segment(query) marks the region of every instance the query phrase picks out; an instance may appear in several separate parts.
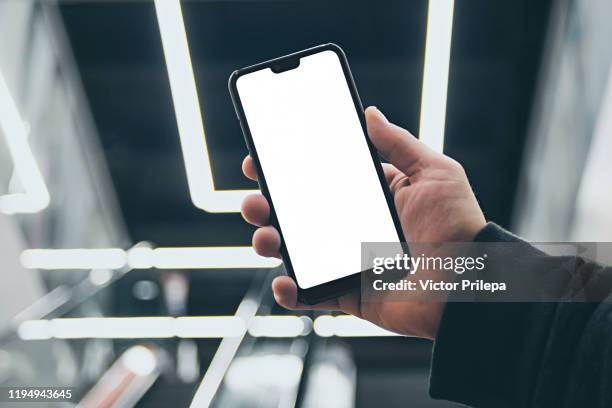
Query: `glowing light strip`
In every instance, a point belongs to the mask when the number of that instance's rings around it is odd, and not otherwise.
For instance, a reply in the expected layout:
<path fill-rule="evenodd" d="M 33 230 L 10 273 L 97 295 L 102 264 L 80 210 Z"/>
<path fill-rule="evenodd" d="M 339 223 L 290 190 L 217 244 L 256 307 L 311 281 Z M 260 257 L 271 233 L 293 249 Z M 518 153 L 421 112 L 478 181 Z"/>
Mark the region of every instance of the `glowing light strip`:
<path fill-rule="evenodd" d="M 63 318 L 47 320 L 28 320 L 21 323 L 18 328 L 17 333 L 22 340 L 44 340 L 54 338 L 69 339 L 92 338 L 110 338 L 114 339 L 129 338 L 238 338 L 247 333 L 247 325 L 245 319 L 239 316 L 229 316 L 157 317 L 127 317 L 121 318 L 105 317 Z M 384 330 L 367 321 L 351 316 L 320 316 L 313 322 L 308 316 L 256 316 L 251 319 L 248 328 L 248 333 L 254 337 L 277 338 L 291 338 L 307 335 L 313 326 L 316 334 L 322 337 L 366 337 L 397 336 L 397 334 Z"/>
<path fill-rule="evenodd" d="M 211 213 L 239 212 L 241 203 L 245 196 L 257 190 L 215 190 L 210 157 L 207 145 L 202 116 L 181 7 L 179 0 L 155 0 L 155 7 L 171 89 L 174 107 L 191 197 L 195 206 Z"/>
<path fill-rule="evenodd" d="M 91 338 L 166 338 L 173 337 L 174 332 L 171 325 L 173 317 L 140 317 L 138 318 L 66 318 L 47 320 L 31 320 L 23 322 L 19 325 L 17 333 L 22 340 L 37 340 L 55 338 L 68 339 Z"/>
<path fill-rule="evenodd" d="M 342 337 L 369 337 L 392 336 L 398 336 L 397 334 L 383 329 L 365 320 L 357 318 L 353 316 L 344 315 L 338 316 L 329 316 L 327 315 L 316 318 L 313 324 L 314 332 L 321 337 L 329 337 L 333 336 Z"/>
<path fill-rule="evenodd" d="M 424 69 L 420 121 L 419 139 L 438 152 L 443 152 L 447 101 L 448 78 L 450 61 L 454 5 L 454 0 L 429 0 Z"/>
<path fill-rule="evenodd" d="M 22 322 L 18 328 L 18 336 L 24 340 L 41 340 L 54 338 L 63 339 L 98 338 L 109 338 L 113 339 L 130 338 L 169 338 L 173 337 L 186 338 L 218 338 L 242 336 L 246 331 L 245 323 L 241 318 L 233 316 L 203 316 L 199 317 L 137 317 L 115 318 L 102 317 L 72 318 L 61 318 L 49 320 L 30 320 Z"/>
<path fill-rule="evenodd" d="M 246 331 L 246 325 L 243 319 L 237 316 L 200 316 L 196 317 L 180 317 L 176 319 L 176 337 L 185 338 L 213 338 L 236 337 L 242 336 Z"/>
<path fill-rule="evenodd" d="M 143 248 L 134 248 L 128 252 L 128 262 L 129 266 L 136 269 L 140 268 L 154 267 L 160 269 L 190 269 L 213 268 L 269 268 L 278 266 L 281 262 L 277 259 L 262 257 L 256 254 L 252 247 L 168 247 L 151 249 Z"/>
<path fill-rule="evenodd" d="M 8 149 L 13 161 L 16 174 L 25 192 L 0 196 L 0 212 L 7 214 L 24 213 L 35 213 L 44 209 L 49 205 L 50 199 L 49 193 L 41 172 L 37 164 L 28 141 L 28 127 L 21 117 L 4 77 L 0 71 L 0 128 L 6 139 Z"/>
<path fill-rule="evenodd" d="M 29 269 L 56 270 L 61 269 L 118 269 L 123 268 L 126 264 L 126 253 L 123 249 L 115 248 L 107 249 L 30 249 L 22 251 L 20 259 L 23 266 Z"/>
<path fill-rule="evenodd" d="M 256 316 L 252 318 L 247 332 L 254 337 L 296 337 L 309 334 L 312 328 L 312 320 L 305 316 L 295 316 L 290 315 L 286 316 Z"/>
<path fill-rule="evenodd" d="M 29 269 L 52 270 L 61 270 L 106 269 L 117 270 L 128 266 L 134 269 L 147 269 L 151 268 L 166 269 L 228 269 L 251 268 L 271 268 L 280 265 L 281 261 L 273 258 L 265 258 L 256 254 L 252 247 L 178 247 L 159 248 L 135 247 L 127 251 L 119 248 L 95 249 L 29 249 L 22 252 L 21 257 L 21 262 L 24 267 Z"/>

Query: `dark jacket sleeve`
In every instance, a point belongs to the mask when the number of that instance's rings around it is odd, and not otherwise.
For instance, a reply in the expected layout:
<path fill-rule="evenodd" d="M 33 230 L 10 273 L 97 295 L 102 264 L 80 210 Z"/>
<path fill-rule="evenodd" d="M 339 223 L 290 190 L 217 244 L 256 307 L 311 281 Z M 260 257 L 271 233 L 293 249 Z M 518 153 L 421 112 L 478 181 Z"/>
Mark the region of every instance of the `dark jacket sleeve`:
<path fill-rule="evenodd" d="M 430 394 L 433 398 L 450 400 L 476 407 L 612 407 L 612 296 L 600 302 L 564 303 L 447 303 L 434 346 L 430 383 Z M 611 281 L 612 270 L 580 260 L 577 271 L 586 284 L 600 289 Z M 475 239 L 482 242 L 519 241 L 517 237 L 490 223 Z M 562 269 L 564 264 L 555 257 L 542 261 L 542 254 L 534 248 L 533 252 L 539 268 Z"/>

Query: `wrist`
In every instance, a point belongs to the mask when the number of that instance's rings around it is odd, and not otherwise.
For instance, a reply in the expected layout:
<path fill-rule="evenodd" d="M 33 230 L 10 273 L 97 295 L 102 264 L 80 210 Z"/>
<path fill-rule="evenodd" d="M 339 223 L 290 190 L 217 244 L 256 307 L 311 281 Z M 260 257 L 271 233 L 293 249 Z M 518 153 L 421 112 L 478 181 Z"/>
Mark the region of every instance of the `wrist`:
<path fill-rule="evenodd" d="M 418 311 L 416 315 L 421 317 L 421 321 L 418 324 L 418 328 L 413 328 L 411 335 L 413 335 L 430 340 L 435 340 L 440 324 L 446 303 L 447 302 L 426 302 L 421 304 L 422 310 Z"/>

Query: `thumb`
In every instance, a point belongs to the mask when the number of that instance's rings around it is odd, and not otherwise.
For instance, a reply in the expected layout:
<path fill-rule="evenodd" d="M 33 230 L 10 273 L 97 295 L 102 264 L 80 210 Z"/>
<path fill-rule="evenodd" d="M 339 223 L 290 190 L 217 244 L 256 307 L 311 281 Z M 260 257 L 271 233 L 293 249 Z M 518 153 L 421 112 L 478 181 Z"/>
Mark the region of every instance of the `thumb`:
<path fill-rule="evenodd" d="M 414 175 L 423 168 L 428 161 L 435 153 L 406 130 L 389 122 L 381 112 L 375 107 L 368 107 L 365 112 L 368 133 L 373 143 L 381 155 L 401 171 L 409 177 Z"/>

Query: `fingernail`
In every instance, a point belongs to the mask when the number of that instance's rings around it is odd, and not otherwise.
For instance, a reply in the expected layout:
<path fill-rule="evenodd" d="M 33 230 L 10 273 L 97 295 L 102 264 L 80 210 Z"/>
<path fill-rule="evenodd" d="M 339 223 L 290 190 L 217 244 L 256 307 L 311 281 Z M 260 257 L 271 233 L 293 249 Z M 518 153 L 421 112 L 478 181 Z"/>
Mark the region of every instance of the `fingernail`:
<path fill-rule="evenodd" d="M 383 121 L 388 122 L 388 120 L 384 114 L 375 106 L 373 106 L 373 108 L 380 119 L 385 120 Z"/>

